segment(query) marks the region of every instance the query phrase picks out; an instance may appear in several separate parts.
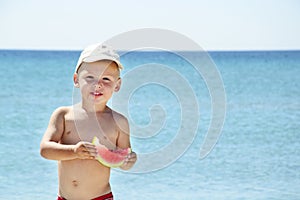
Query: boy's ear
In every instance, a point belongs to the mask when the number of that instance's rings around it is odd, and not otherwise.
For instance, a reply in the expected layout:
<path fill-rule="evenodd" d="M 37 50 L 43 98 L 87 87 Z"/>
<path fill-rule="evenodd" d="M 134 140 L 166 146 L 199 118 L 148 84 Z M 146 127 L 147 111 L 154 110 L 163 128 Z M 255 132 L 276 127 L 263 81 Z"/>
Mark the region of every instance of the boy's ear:
<path fill-rule="evenodd" d="M 120 90 L 121 86 L 121 81 L 122 83 L 121 78 L 118 78 L 117 83 L 115 87 L 114 92 L 118 92 Z"/>
<path fill-rule="evenodd" d="M 78 74 L 76 73 L 74 73 L 73 79 L 74 83 L 74 87 L 79 88 Z"/>

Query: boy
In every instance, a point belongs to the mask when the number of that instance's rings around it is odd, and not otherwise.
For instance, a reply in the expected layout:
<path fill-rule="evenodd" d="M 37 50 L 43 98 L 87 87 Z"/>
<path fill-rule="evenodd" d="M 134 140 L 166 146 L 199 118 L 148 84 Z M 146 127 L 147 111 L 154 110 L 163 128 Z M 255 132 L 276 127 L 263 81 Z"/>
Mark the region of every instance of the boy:
<path fill-rule="evenodd" d="M 80 55 L 74 74 L 74 86 L 80 89 L 81 97 L 82 101 L 78 104 L 66 107 L 61 107 L 55 110 L 52 115 L 47 129 L 41 142 L 40 149 L 41 154 L 44 158 L 58 161 L 58 169 L 59 187 L 58 200 L 66 199 L 71 200 L 85 200 L 89 199 L 108 200 L 112 200 L 113 198 L 109 182 L 110 174 L 110 168 L 100 164 L 95 158 L 96 154 L 96 148 L 91 142 L 94 136 L 98 137 L 101 143 L 110 149 L 117 148 L 130 148 L 129 127 L 127 119 L 122 115 L 114 111 L 106 105 L 113 93 L 119 91 L 121 84 L 120 71 L 122 68 L 118 54 L 109 47 L 100 44 L 88 46 Z M 133 151 L 126 158 L 124 163 L 120 168 L 124 170 L 130 169 L 135 164 L 137 157 Z"/>

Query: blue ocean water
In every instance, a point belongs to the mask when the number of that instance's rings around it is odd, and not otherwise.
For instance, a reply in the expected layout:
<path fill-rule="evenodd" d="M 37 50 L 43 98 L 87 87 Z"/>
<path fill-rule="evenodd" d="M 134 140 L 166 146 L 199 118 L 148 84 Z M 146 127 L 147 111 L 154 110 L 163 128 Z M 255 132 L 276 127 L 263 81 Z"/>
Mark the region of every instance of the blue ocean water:
<path fill-rule="evenodd" d="M 191 87 L 199 104 L 200 119 L 199 128 L 192 142 L 178 159 L 164 168 L 145 173 L 129 173 L 113 170 L 111 179 L 112 189 L 117 200 L 157 199 L 300 199 L 300 139 L 299 135 L 300 123 L 300 51 L 248 51 L 243 52 L 208 52 L 219 71 L 223 81 L 226 93 L 226 116 L 221 136 L 215 147 L 205 159 L 199 159 L 199 152 L 209 125 L 211 114 L 210 94 L 201 76 L 197 75 L 191 66 L 168 52 L 136 52 L 122 56 L 122 61 L 126 67 L 122 75 L 124 77 L 135 70 L 137 65 L 148 63 L 158 63 L 169 66 L 185 78 Z M 39 143 L 48 123 L 49 118 L 53 110 L 62 105 L 70 105 L 73 101 L 73 89 L 72 78 L 74 67 L 80 52 L 74 51 L 26 51 L 0 50 L 0 79 L 1 83 L 0 98 L 1 103 L 0 112 L 0 199 L 55 199 L 57 192 L 57 169 L 56 162 L 43 159 L 39 154 Z M 180 100 L 179 96 L 186 93 L 175 94 L 175 88 L 168 88 L 163 84 L 154 83 L 142 86 L 133 91 L 129 102 L 130 122 L 145 126 L 153 120 L 164 121 L 163 128 L 154 135 L 144 138 L 132 137 L 132 147 L 138 154 L 153 152 L 169 144 L 175 138 L 181 122 Z M 154 105 L 158 105 L 164 109 L 165 115 L 152 120 L 148 110 Z M 177 81 L 173 76 L 165 76 L 163 80 L 176 85 Z M 133 77 L 137 82 L 145 79 L 145 74 Z M 185 124 L 185 130 L 189 133 L 189 124 Z M 123 85 L 129 84 L 129 80 L 124 79 Z M 163 162 L 160 160 L 152 160 L 152 162 Z M 178 82 L 177 88 L 182 87 Z"/>

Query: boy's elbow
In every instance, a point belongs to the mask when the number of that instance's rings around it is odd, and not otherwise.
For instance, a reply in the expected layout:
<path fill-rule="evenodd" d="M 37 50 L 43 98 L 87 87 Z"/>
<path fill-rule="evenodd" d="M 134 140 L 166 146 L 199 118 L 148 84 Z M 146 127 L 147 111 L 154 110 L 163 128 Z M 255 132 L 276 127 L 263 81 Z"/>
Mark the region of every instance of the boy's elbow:
<path fill-rule="evenodd" d="M 40 145 L 40 155 L 44 158 L 48 159 L 47 148 L 46 150 L 45 145 L 46 144 L 42 143 Z"/>
<path fill-rule="evenodd" d="M 44 149 L 40 149 L 40 156 L 44 158 L 46 158 L 46 154 Z"/>
<path fill-rule="evenodd" d="M 125 166 L 127 167 L 120 166 L 122 167 L 118 167 L 122 170 L 127 171 L 131 169 L 131 167 Z"/>
<path fill-rule="evenodd" d="M 131 169 L 135 163 L 136 162 L 129 164 L 120 166 L 119 168 L 123 170 L 127 171 Z"/>
<path fill-rule="evenodd" d="M 46 158 L 46 153 L 44 148 L 40 147 L 40 156 Z"/>

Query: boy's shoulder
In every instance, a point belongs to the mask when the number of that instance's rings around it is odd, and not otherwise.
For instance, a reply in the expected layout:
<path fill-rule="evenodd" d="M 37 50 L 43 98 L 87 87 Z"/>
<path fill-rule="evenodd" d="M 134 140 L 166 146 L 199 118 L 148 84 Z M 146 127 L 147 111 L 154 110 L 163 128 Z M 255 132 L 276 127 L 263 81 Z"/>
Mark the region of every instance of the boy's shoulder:
<path fill-rule="evenodd" d="M 115 121 L 125 121 L 123 120 L 127 121 L 127 118 L 122 114 L 112 109 L 111 108 L 111 112 L 113 117 Z"/>
<path fill-rule="evenodd" d="M 54 111 L 61 112 L 66 112 L 64 113 L 70 112 L 73 108 L 73 106 L 61 106 L 55 109 L 57 110 Z"/>
<path fill-rule="evenodd" d="M 58 116 L 64 116 L 70 112 L 71 110 L 72 112 L 73 107 L 71 106 L 62 106 L 57 108 L 56 108 L 53 113 L 53 115 Z"/>
<path fill-rule="evenodd" d="M 116 111 L 111 109 L 111 112 L 114 120 L 118 125 L 119 127 L 126 128 L 128 127 L 128 120 L 125 116 L 120 113 Z"/>

